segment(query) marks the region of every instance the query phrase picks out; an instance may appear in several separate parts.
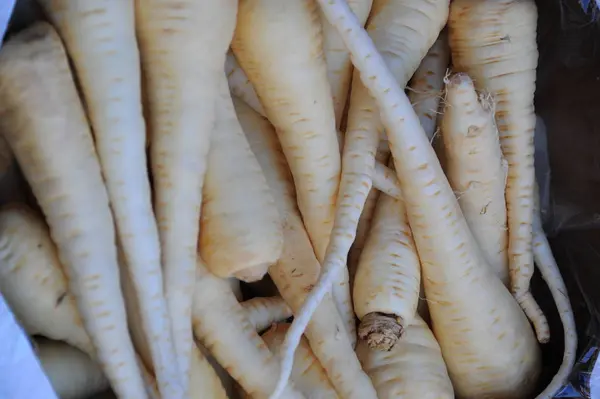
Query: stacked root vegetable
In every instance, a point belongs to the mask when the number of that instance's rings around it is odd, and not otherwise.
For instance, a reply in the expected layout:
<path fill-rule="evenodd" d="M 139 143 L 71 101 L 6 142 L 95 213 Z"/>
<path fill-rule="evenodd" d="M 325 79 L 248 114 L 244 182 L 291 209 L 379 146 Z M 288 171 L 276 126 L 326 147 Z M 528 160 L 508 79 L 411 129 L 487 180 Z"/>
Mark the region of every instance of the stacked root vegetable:
<path fill-rule="evenodd" d="M 23 195 L 0 210 L 0 290 L 28 334 L 59 397 L 84 399 L 110 386 L 119 399 L 290 398 L 549 398 L 568 376 L 576 350 L 574 322 L 566 291 L 541 225 L 533 163 L 535 120 L 533 103 L 537 62 L 536 32 L 537 14 L 534 0 L 230 0 L 210 1 L 136 0 L 38 0 L 47 18 L 8 38 L 0 51 L 0 153 L 5 175 L 17 165 L 34 196 Z M 540 388 L 541 352 L 550 335 L 545 317 L 528 289 L 535 263 L 550 289 L 564 326 L 565 351 L 561 368 L 551 382 Z M 0 190 L 17 190 L 13 179 L 2 179 Z M 259 294 L 243 301 L 240 285 Z M 274 296 L 260 294 L 274 284 Z"/>

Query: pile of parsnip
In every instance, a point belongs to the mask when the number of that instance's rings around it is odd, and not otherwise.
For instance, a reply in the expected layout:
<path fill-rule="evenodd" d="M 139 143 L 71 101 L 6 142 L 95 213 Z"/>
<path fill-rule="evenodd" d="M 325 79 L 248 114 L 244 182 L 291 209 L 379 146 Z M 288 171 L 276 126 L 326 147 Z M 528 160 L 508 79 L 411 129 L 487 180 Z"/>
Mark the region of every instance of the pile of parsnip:
<path fill-rule="evenodd" d="M 15 201 L 0 208 L 0 291 L 29 335 L 53 387 L 62 399 L 86 399 L 109 388 L 121 399 L 297 398 L 315 399 L 476 398 L 513 399 L 550 398 L 566 379 L 574 361 L 577 337 L 568 295 L 542 228 L 534 170 L 534 154 L 537 9 L 531 0 L 38 0 L 47 18 L 8 38 L 0 51 L 0 163 L 6 175 L 17 164 L 36 201 Z M 564 325 L 565 351 L 561 368 L 549 385 L 540 380 L 542 344 L 549 340 L 548 322 L 528 289 L 535 263 L 549 287 Z M 240 280 L 246 286 L 274 284 L 276 295 L 242 299 Z M 16 190 L 13 179 L 2 179 L 0 190 Z"/>

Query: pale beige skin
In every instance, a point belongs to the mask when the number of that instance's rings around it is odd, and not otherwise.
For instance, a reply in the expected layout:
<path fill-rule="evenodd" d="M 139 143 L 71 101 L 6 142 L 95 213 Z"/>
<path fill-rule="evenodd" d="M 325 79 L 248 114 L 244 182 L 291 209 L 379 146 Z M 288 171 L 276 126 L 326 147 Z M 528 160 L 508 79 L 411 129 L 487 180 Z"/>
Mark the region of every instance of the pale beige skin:
<path fill-rule="evenodd" d="M 93 354 L 94 350 L 88 335 L 84 329 L 83 324 L 76 307 L 75 298 L 71 295 L 67 286 L 67 280 L 59 260 L 56 247 L 51 240 L 48 229 L 42 217 L 24 205 L 9 205 L 0 209 L 0 291 L 24 328 L 30 335 L 39 334 L 51 339 L 63 341 L 89 354 Z"/>
<path fill-rule="evenodd" d="M 284 321 L 286 319 L 292 316 L 292 311 L 282 297 L 256 297 L 240 303 L 246 312 L 246 316 L 257 332 L 261 332 L 275 323 Z"/>
<path fill-rule="evenodd" d="M 101 369 L 88 355 L 74 347 L 62 342 L 47 340 L 38 340 L 36 347 L 36 354 L 40 362 L 45 373 L 58 397 L 62 399 L 77 399 L 90 397 L 98 393 L 105 391 L 109 388 L 109 384 Z"/>
<path fill-rule="evenodd" d="M 357 353 L 363 367 L 375 385 L 379 399 L 451 399 L 455 397 L 452 385 L 446 369 L 440 348 L 433 334 L 427 325 L 419 316 L 415 316 L 411 324 L 407 325 L 404 336 L 388 353 L 372 349 L 364 342 L 360 342 L 357 348 Z"/>
<path fill-rule="evenodd" d="M 361 321 L 359 328 L 359 337 L 373 349 L 388 350 L 397 344 L 396 340 L 403 340 L 403 329 L 412 322 L 417 310 L 421 285 L 421 266 L 407 218 L 403 201 L 386 195 L 380 195 L 368 238 L 360 258 L 353 290 L 354 308 L 357 316 Z"/>
<path fill-rule="evenodd" d="M 409 83 L 408 97 L 425 133 L 432 143 L 441 142 L 441 140 L 436 140 L 436 135 L 438 131 L 438 124 L 440 117 L 440 104 L 443 96 L 444 78 L 448 70 L 450 52 L 447 41 L 447 33 L 445 28 L 439 35 L 436 41 L 431 47 L 412 77 Z M 430 321 L 428 308 L 424 292 L 423 281 L 421 280 L 420 300 L 418 306 L 418 313 L 426 322 Z M 387 146 L 387 137 L 385 143 Z"/>
<path fill-rule="evenodd" d="M 203 200 L 200 224 L 199 253 L 210 271 L 220 277 L 235 277 L 243 281 L 250 282 L 259 280 L 267 273 L 268 267 L 275 263 L 281 254 L 283 245 L 282 222 L 262 171 L 248 144 L 241 127 L 237 119 L 225 75 L 222 74 L 216 108 L 217 117 L 212 134 L 203 194 Z"/>
<path fill-rule="evenodd" d="M 549 243 L 543 228 L 539 202 L 539 189 L 536 183 L 535 198 L 535 212 L 533 222 L 533 250 L 535 263 L 550 291 L 556 305 L 563 326 L 564 340 L 564 348 L 563 359 L 560 368 L 548 385 L 535 399 L 551 399 L 555 394 L 567 381 L 570 376 L 573 366 L 576 360 L 578 342 L 577 331 L 572 308 L 567 289 L 553 254 Z"/>
<path fill-rule="evenodd" d="M 128 261 L 129 271 L 137 283 L 134 288 L 139 299 L 143 332 L 147 336 L 158 383 L 163 396 L 177 398 L 183 396 L 183 385 L 176 358 L 163 287 L 158 230 L 152 206 L 152 199 L 147 166 L 146 145 L 146 127 L 142 112 L 140 59 L 135 35 L 134 0 L 113 1 L 107 0 L 71 0 L 67 1 L 43 0 L 39 2 L 61 37 L 73 64 L 81 89 L 93 131 L 96 147 L 115 220 L 115 227 Z"/>
<path fill-rule="evenodd" d="M 320 12 L 319 12 L 323 34 L 323 47 L 324 55 L 327 66 L 327 73 L 332 95 L 336 120 L 336 127 L 340 127 L 344 109 L 346 105 L 350 89 L 353 68 L 349 54 L 341 38 L 335 29 Z M 348 0 L 348 4 L 363 27 L 370 13 L 373 0 Z M 343 131 L 340 137 L 343 138 Z"/>
<path fill-rule="evenodd" d="M 201 399 L 205 398 L 226 399 L 228 397 L 223 385 L 222 380 L 207 357 L 195 343 L 192 348 L 191 357 L 189 385 L 189 399 Z M 130 276 L 126 273 L 127 265 L 123 250 L 119 246 L 119 261 L 122 266 L 121 271 L 121 278 L 124 296 L 127 308 L 128 321 L 133 341 L 141 358 L 149 370 L 154 374 L 151 355 L 146 337 L 143 333 L 142 328 L 139 303 L 136 296 L 134 296 L 133 286 Z"/>
<path fill-rule="evenodd" d="M 327 18 L 338 29 L 350 51 L 355 68 L 360 71 L 361 79 L 375 99 L 381 113 L 398 177 L 401 182 L 409 220 L 422 265 L 422 273 L 434 330 L 458 398 L 478 398 L 483 396 L 513 398 L 528 398 L 540 373 L 540 352 L 538 344 L 527 319 L 510 293 L 493 273 L 483 258 L 460 210 L 458 203 L 437 159 L 436 155 L 406 95 L 398 85 L 368 35 L 351 16 L 351 11 L 345 2 L 340 0 L 317 0 Z M 297 314 L 287 336 L 291 345 L 282 349 L 286 363 L 290 358 L 294 343 L 298 342 L 309 315 L 322 295 L 323 286 L 317 285 L 306 300 L 305 311 Z M 282 373 L 279 383 L 284 384 L 286 375 Z M 325 270 L 323 278 L 328 277 Z"/>
<path fill-rule="evenodd" d="M 282 297 L 296 315 L 312 287 L 318 279 L 321 269 L 298 211 L 292 178 L 276 134 L 272 125 L 239 99 L 235 103 L 238 116 L 251 147 L 263 169 L 279 210 L 284 220 L 284 250 L 279 262 L 268 271 L 277 286 Z M 319 360 L 340 397 L 360 399 L 376 398 L 376 393 L 369 379 L 362 370 L 353 350 L 352 344 L 343 331 L 343 322 L 337 311 L 335 304 L 329 294 L 324 299 L 316 311 L 306 331 L 306 336 L 315 355 Z"/>
<path fill-rule="evenodd" d="M 217 277 L 210 273 L 202 263 L 198 262 L 195 292 L 193 300 L 193 330 L 196 337 L 218 362 L 253 398 L 258 399 L 268 398 L 276 385 L 272 375 L 277 375 L 279 371 L 279 366 L 276 358 L 268 349 L 256 331 L 255 327 L 249 320 L 243 307 L 236 299 L 225 280 Z M 281 398 L 300 399 L 305 397 L 289 383 Z"/>
<path fill-rule="evenodd" d="M 373 185 L 367 197 L 357 225 L 356 236 L 348 254 L 348 266 L 350 281 L 350 287 L 354 286 L 354 278 L 358 264 L 359 258 L 369 233 L 377 202 L 381 191 L 377 187 L 374 175 Z M 375 157 L 376 164 L 384 165 L 388 162 L 390 154 L 389 146 L 387 145 L 387 141 L 383 141 L 380 136 L 379 145 Z"/>
<path fill-rule="evenodd" d="M 297 195 L 297 201 L 303 221 L 319 261 L 323 261 L 333 226 L 341 168 L 341 159 L 332 97 L 323 50 L 322 29 L 316 4 L 313 0 L 284 1 L 272 0 L 242 0 L 239 4 L 236 32 L 231 47 L 238 61 L 255 89 L 270 122 L 275 126 L 293 177 Z M 337 281 L 341 284 L 333 286 L 333 295 L 350 337 L 356 335 L 347 282 L 347 269 L 340 270 Z"/>
<path fill-rule="evenodd" d="M 50 237 L 50 233 L 41 215 L 22 205 L 9 205 L 0 210 L 0 262 L 3 266 L 0 270 L 0 291 L 24 328 L 29 335 L 40 335 L 58 341 L 63 341 L 85 353 L 98 364 L 97 355 L 89 336 L 85 330 L 73 296 L 70 292 L 62 266 L 59 260 L 56 247 Z M 140 359 L 136 359 L 143 375 L 146 390 L 149 398 L 153 399 L 158 397 L 153 377 L 146 369 Z"/>
<path fill-rule="evenodd" d="M 294 356 L 294 364 L 291 379 L 300 391 L 304 393 L 307 398 L 314 399 L 337 399 L 339 398 L 336 392 L 328 378 L 326 373 L 311 349 L 307 340 L 304 337 Z M 283 323 L 274 325 L 262 335 L 262 338 L 272 352 L 277 353 L 285 337 L 289 324 Z"/>
<path fill-rule="evenodd" d="M 48 23 L 38 23 L 16 35 L 4 44 L 0 57 L 0 94 L 3 100 L 0 106 L 0 130 L 9 144 L 44 214 L 61 260 L 69 279 L 69 290 L 73 293 L 86 330 L 93 342 L 101 365 L 116 392 L 123 398 L 145 398 L 144 386 L 127 326 L 124 301 L 121 295 L 115 241 L 115 230 L 107 193 L 89 125 L 70 70 L 68 59 L 59 37 Z"/>
<path fill-rule="evenodd" d="M 532 246 L 532 229 L 535 175 L 534 166 L 534 135 L 536 118 L 533 104 L 538 56 L 536 37 L 537 25 L 537 8 L 534 0 L 457 0 L 452 3 L 448 24 L 449 30 L 449 42 L 452 54 L 453 67 L 456 72 L 466 72 L 473 80 L 477 89 L 492 94 L 496 101 L 495 114 L 502 151 L 508 163 L 506 194 L 508 237 L 508 256 L 511 292 L 535 326 L 540 343 L 548 340 L 545 317 L 529 291 L 529 284 L 534 268 Z"/>
<path fill-rule="evenodd" d="M 180 371 L 187 383 L 194 345 L 191 324 L 192 300 L 193 296 L 203 187 L 211 136 L 216 116 L 215 106 L 227 53 L 236 24 L 237 0 L 222 0 L 218 2 L 157 0 L 135 0 L 136 33 L 144 78 L 143 86 L 147 99 L 147 119 L 150 141 L 150 155 L 153 183 L 154 205 L 160 240 L 165 293 L 172 327 L 172 333 Z"/>
<path fill-rule="evenodd" d="M 323 270 L 333 268 L 345 275 L 343 280 L 338 279 L 334 288 L 334 296 L 338 285 L 338 291 L 349 290 L 346 261 L 357 230 L 360 216 L 373 183 L 375 172 L 375 157 L 379 142 L 380 133 L 383 129 L 375 102 L 356 74 L 353 80 L 342 159 L 342 174 L 336 206 L 335 219 L 330 241 L 323 264 Z M 445 22 L 448 8 L 448 0 L 434 0 L 421 2 L 374 0 L 366 30 L 380 52 L 384 52 L 387 64 L 400 86 L 404 87 L 437 37 Z"/>
<path fill-rule="evenodd" d="M 488 264 L 507 287 L 509 283 L 507 245 L 508 236 L 505 195 L 507 164 L 501 152 L 497 129 L 494 119 L 494 102 L 483 93 L 477 93 L 471 79 L 465 74 L 457 74 L 449 77 L 446 84 L 444 112 L 441 121 L 441 134 L 444 145 L 445 159 L 445 171 L 451 186 L 455 193 L 464 216 Z"/>
<path fill-rule="evenodd" d="M 240 303 L 244 310 L 247 318 L 250 323 L 259 333 L 277 323 L 283 321 L 291 316 L 291 310 L 281 297 L 256 297 Z M 229 398 L 237 398 L 237 388 L 239 386 L 226 370 L 217 361 L 203 345 L 198 343 L 198 347 L 216 373 L 226 391 Z"/>

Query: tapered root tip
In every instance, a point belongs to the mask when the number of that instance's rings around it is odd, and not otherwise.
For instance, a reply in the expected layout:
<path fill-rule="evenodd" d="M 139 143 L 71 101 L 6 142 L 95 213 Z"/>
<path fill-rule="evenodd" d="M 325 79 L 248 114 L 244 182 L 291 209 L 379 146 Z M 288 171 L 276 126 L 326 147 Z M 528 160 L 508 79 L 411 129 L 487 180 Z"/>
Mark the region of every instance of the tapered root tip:
<path fill-rule="evenodd" d="M 369 347 L 372 349 L 383 351 L 390 351 L 402 335 L 404 331 L 400 318 L 392 315 L 376 312 L 368 314 L 362 318 L 358 331 L 359 338 L 366 341 Z"/>
<path fill-rule="evenodd" d="M 243 269 L 238 271 L 233 274 L 233 278 L 234 277 L 246 283 L 250 283 L 258 281 L 262 279 L 268 271 L 270 264 L 262 264 L 252 267 Z"/>

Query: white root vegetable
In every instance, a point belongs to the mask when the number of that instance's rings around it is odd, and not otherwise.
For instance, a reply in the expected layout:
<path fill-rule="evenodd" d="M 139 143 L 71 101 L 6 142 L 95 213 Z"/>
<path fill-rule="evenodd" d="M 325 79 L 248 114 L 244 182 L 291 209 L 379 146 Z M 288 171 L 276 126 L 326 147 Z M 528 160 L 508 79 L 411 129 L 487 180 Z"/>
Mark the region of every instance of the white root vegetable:
<path fill-rule="evenodd" d="M 190 373 L 189 399 L 201 399 L 205 398 L 224 399 L 228 397 L 223 385 L 222 380 L 207 358 L 194 343 L 191 354 Z M 151 356 L 148 343 L 142 329 L 139 303 L 137 299 L 134 295 L 133 284 L 129 275 L 125 272 L 127 268 L 127 263 L 123 252 L 119 246 L 119 259 L 121 266 L 121 273 L 123 292 L 127 309 L 128 320 L 133 341 L 140 356 L 148 369 L 153 373 L 153 368 Z"/>
<path fill-rule="evenodd" d="M 416 314 L 421 286 L 421 267 L 406 214 L 406 210 L 402 201 L 386 195 L 380 195 L 370 232 L 359 261 L 353 293 L 354 309 L 361 322 L 358 329 L 359 337 L 367 342 L 370 348 L 385 351 L 392 349 Z"/>
<path fill-rule="evenodd" d="M 379 185 L 389 186 L 389 182 L 386 180 L 381 181 L 382 175 L 387 177 L 387 172 L 382 174 L 381 167 L 389 162 L 390 151 L 386 140 L 382 140 L 381 134 L 375 157 L 375 170 L 373 178 L 373 185 L 366 199 L 361 215 L 360 215 L 356 231 L 356 236 L 348 255 L 348 266 L 350 281 L 350 286 L 354 287 L 354 278 L 358 264 L 358 261 L 368 235 L 376 206 L 380 193 Z M 392 177 L 395 177 L 394 173 L 391 173 Z M 398 189 L 396 195 L 400 194 Z"/>
<path fill-rule="evenodd" d="M 509 283 L 508 257 L 507 252 L 508 239 L 505 191 L 508 166 L 502 154 L 494 117 L 494 103 L 492 98 L 483 93 L 478 94 L 470 77 L 462 72 L 447 78 L 444 112 L 441 121 L 441 134 L 444 145 L 446 174 L 452 188 L 455 192 L 464 217 L 487 262 L 506 287 Z"/>
<path fill-rule="evenodd" d="M 323 47 L 324 55 L 327 66 L 327 73 L 328 79 L 331 89 L 336 120 L 336 127 L 340 127 L 344 109 L 346 106 L 351 84 L 353 67 L 350 59 L 350 55 L 340 36 L 335 29 L 329 22 L 321 12 L 320 13 L 323 35 Z M 364 26 L 370 13 L 373 0 L 348 0 L 348 4 L 361 25 Z"/>
<path fill-rule="evenodd" d="M 256 297 L 240 303 L 246 313 L 246 317 L 258 333 L 266 329 L 275 323 L 282 322 L 286 319 L 292 316 L 292 311 L 282 297 Z"/>
<path fill-rule="evenodd" d="M 50 237 L 48 229 L 41 216 L 25 206 L 16 204 L 4 207 L 0 211 L 0 262 L 3 266 L 0 270 L 0 291 L 26 331 L 30 335 L 40 335 L 58 341 L 63 341 L 87 354 L 97 364 L 97 355 L 89 336 L 85 330 L 73 296 L 69 291 L 67 280 L 59 260 L 56 248 Z M 158 393 L 154 385 L 153 376 L 148 373 L 142 362 L 138 359 L 138 364 L 143 374 L 146 390 L 150 399 L 158 398 Z"/>
<path fill-rule="evenodd" d="M 158 0 L 135 0 L 137 34 L 148 101 L 151 169 L 153 179 L 154 207 L 158 224 L 166 297 L 178 362 L 186 388 L 189 384 L 189 370 L 191 362 L 191 352 L 194 346 L 191 319 L 200 220 L 204 179 L 211 136 L 216 116 L 215 107 L 227 52 L 235 27 L 238 0 L 222 0 L 218 2 Z"/>
<path fill-rule="evenodd" d="M 452 385 L 446 369 L 440 348 L 433 334 L 427 325 L 420 317 L 416 316 L 411 324 L 407 325 L 402 339 L 390 351 L 385 352 L 369 348 L 366 342 L 360 342 L 357 348 L 357 353 L 363 367 L 375 385 L 379 399 L 407 399 L 411 398 L 434 399 L 451 399 L 455 397 Z"/>
<path fill-rule="evenodd" d="M 282 1 L 278 0 L 240 0 L 236 32 L 231 47 L 237 59 L 255 88 L 270 122 L 274 125 L 293 176 L 297 194 L 297 201 L 303 220 L 319 261 L 324 259 L 333 224 L 340 176 L 341 162 L 332 97 L 323 52 L 322 32 L 317 5 L 313 0 Z M 328 287 L 333 290 L 333 297 L 346 325 L 345 329 L 351 338 L 355 338 L 355 328 L 346 268 L 336 275 L 338 284 Z"/>
<path fill-rule="evenodd" d="M 93 361 L 90 357 L 80 350 L 65 343 L 57 341 L 45 340 L 37 340 L 36 354 L 56 394 L 62 399 L 76 399 L 87 398 L 99 393 L 107 390 L 110 386 L 99 365 Z"/>
<path fill-rule="evenodd" d="M 357 75 L 353 82 L 342 159 L 342 176 L 336 204 L 334 225 L 331 234 L 331 238 L 322 265 L 325 272 L 329 269 L 338 270 L 339 275 L 323 283 L 324 286 L 334 283 L 334 297 L 349 284 L 346 262 L 352 244 L 355 238 L 360 216 L 373 183 L 375 156 L 379 141 L 380 132 L 383 128 L 375 102 Z M 446 21 L 448 10 L 448 0 L 419 1 L 409 0 L 394 1 L 374 0 L 372 10 L 367 27 L 367 31 L 377 47 L 385 56 L 385 60 L 401 87 L 404 87 L 437 37 Z"/>
<path fill-rule="evenodd" d="M 268 272 L 277 286 L 281 295 L 296 315 L 305 299 L 317 280 L 321 269 L 306 232 L 297 206 L 292 177 L 273 126 L 241 101 L 235 101 L 237 114 L 251 147 L 263 169 L 281 215 L 284 221 L 284 251 L 279 261 Z M 353 350 L 352 343 L 343 331 L 343 322 L 337 311 L 331 295 L 327 295 L 317 309 L 306 331 L 306 336 L 315 355 L 319 360 L 340 397 L 356 399 L 372 399 L 377 396 L 369 379 L 362 370 Z"/>
<path fill-rule="evenodd" d="M 508 237 L 508 254 L 511 292 L 533 324 L 540 343 L 547 342 L 551 336 L 545 316 L 529 290 L 529 285 L 534 269 L 532 246 L 532 227 L 535 177 L 534 162 L 534 136 L 536 117 L 534 107 L 534 98 L 538 60 L 537 37 L 537 7 L 534 0 L 457 0 L 452 2 L 448 24 L 453 69 L 457 72 L 465 72 L 473 79 L 478 90 L 490 93 L 496 98 L 495 113 L 502 151 L 508 163 L 506 194 Z"/>
<path fill-rule="evenodd" d="M 146 396 L 141 374 L 128 330 L 124 303 L 121 291 L 115 241 L 115 230 L 107 193 L 89 125 L 69 68 L 69 63 L 60 39 L 52 27 L 42 22 L 20 32 L 3 45 L 0 55 L 0 130 L 9 144 L 44 214 L 69 281 L 69 289 L 75 297 L 85 328 L 93 342 L 100 363 L 115 392 L 123 398 L 141 399 Z"/>
<path fill-rule="evenodd" d="M 202 212 L 200 222 L 199 253 L 209 270 L 217 276 L 225 278 L 233 276 L 243 281 L 250 282 L 259 280 L 266 274 L 269 267 L 276 262 L 281 254 L 283 243 L 281 220 L 263 173 L 248 144 L 237 118 L 225 77 L 222 73 L 216 108 L 216 122 L 212 134 L 203 194 Z"/>
<path fill-rule="evenodd" d="M 533 254 L 536 265 L 539 270 L 542 277 L 548 286 L 557 308 L 563 326 L 564 336 L 564 351 L 562 363 L 559 369 L 549 384 L 535 399 L 551 399 L 562 385 L 566 383 L 571 373 L 574 364 L 576 360 L 577 342 L 578 340 L 574 316 L 566 286 L 564 282 L 545 233 L 543 229 L 539 205 L 539 195 L 535 194 L 535 212 L 533 222 Z"/>
<path fill-rule="evenodd" d="M 306 339 L 302 338 L 301 343 L 294 356 L 294 362 L 291 379 L 299 390 L 308 398 L 313 399 L 337 399 L 339 398 L 335 390 L 331 384 L 324 369 L 315 356 Z M 290 324 L 280 323 L 273 326 L 262 335 L 262 338 L 273 353 L 278 353 L 287 331 Z"/>
<path fill-rule="evenodd" d="M 275 382 L 272 377 L 279 372 L 279 366 L 275 356 L 268 349 L 248 319 L 242 305 L 238 302 L 229 288 L 226 281 L 211 274 L 199 260 L 197 267 L 197 277 L 193 304 L 193 327 L 195 336 L 220 364 L 242 387 L 248 394 L 257 399 L 266 399 L 275 386 Z M 290 384 L 285 389 L 284 398 L 300 399 L 305 397 Z"/>
<path fill-rule="evenodd" d="M 395 174 L 393 170 L 378 162 L 375 162 L 375 165 L 373 175 L 373 187 L 374 187 L 385 194 L 394 198 L 401 198 L 401 192 L 399 187 L 397 184 L 397 180 Z"/>
<path fill-rule="evenodd" d="M 436 155 L 408 99 L 397 83 L 366 32 L 362 29 L 346 3 L 341 0 L 318 0 L 324 13 L 341 34 L 352 55 L 353 63 L 380 109 L 394 161 L 422 266 L 422 273 L 434 331 L 440 345 L 457 397 L 529 397 L 540 372 L 540 349 L 527 319 L 514 298 L 491 271 L 483 258 L 460 210 L 458 203 L 437 159 Z M 287 363 L 312 313 L 327 290 L 329 279 L 338 272 L 335 267 L 324 271 L 321 280 L 310 294 L 287 334 L 283 352 Z M 287 367 L 282 367 L 280 383 L 285 384 Z"/>
<path fill-rule="evenodd" d="M 179 367 L 187 389 L 192 349 L 194 345 L 191 324 L 192 301 L 194 285 L 203 185 L 211 134 L 216 115 L 215 110 L 226 54 L 234 32 L 237 7 L 237 0 L 213 2 L 174 2 L 170 0 L 136 0 L 137 35 L 148 97 L 151 166 L 154 185 L 155 209 L 159 232 L 167 301 Z"/>
<path fill-rule="evenodd" d="M 115 220 L 116 231 L 124 249 L 128 267 L 135 283 L 133 287 L 139 300 L 144 333 L 147 337 L 159 387 L 163 396 L 177 398 L 183 395 L 181 377 L 179 373 L 164 293 L 158 232 L 152 205 L 146 153 L 146 128 L 142 111 L 140 59 L 135 35 L 134 0 L 109 1 L 87 0 L 71 0 L 64 2 L 41 0 L 40 3 L 62 38 L 73 64 L 81 87 L 94 135 L 96 147 Z"/>
<path fill-rule="evenodd" d="M 41 217 L 25 206 L 21 205 L 9 205 L 0 209 L 0 291 L 27 333 L 31 335 L 39 334 L 51 339 L 63 341 L 91 355 L 95 353 L 89 337 L 85 330 L 73 297 L 68 290 L 66 277 L 59 261 L 56 247 L 50 238 L 48 228 Z"/>

